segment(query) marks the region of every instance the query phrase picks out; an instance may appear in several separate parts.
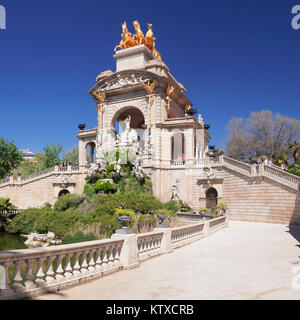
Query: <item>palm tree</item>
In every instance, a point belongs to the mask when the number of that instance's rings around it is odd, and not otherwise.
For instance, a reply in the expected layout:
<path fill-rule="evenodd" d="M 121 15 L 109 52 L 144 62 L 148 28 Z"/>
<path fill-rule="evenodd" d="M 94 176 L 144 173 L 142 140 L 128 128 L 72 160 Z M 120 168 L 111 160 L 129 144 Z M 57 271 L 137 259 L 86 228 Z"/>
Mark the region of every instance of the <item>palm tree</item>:
<path fill-rule="evenodd" d="M 0 198 L 0 228 L 1 228 L 5 231 L 8 224 L 10 223 L 11 219 L 14 215 L 14 214 L 15 213 L 11 212 L 17 208 L 13 206 L 11 202 L 10 204 L 10 199 L 4 198 Z"/>

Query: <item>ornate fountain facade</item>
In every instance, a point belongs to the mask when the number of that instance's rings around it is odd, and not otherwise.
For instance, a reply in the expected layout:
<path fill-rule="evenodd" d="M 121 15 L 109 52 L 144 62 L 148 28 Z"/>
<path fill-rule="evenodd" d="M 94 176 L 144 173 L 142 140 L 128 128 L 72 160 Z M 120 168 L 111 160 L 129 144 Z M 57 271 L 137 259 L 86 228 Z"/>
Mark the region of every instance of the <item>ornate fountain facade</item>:
<path fill-rule="evenodd" d="M 98 119 L 98 126 L 92 129 L 84 130 L 81 124 L 78 136 L 79 142 L 79 166 L 61 167 L 50 168 L 22 179 L 9 177 L 0 182 L 0 197 L 10 198 L 12 203 L 19 208 L 40 207 L 46 202 L 55 203 L 58 197 L 67 193 L 82 193 L 86 176 L 104 167 L 107 160 L 105 156 L 113 151 L 131 151 L 131 161 L 134 166 L 136 178 L 146 174 L 151 177 L 154 195 L 164 202 L 171 200 L 182 200 L 195 210 L 205 207 L 213 206 L 222 202 L 228 205 L 228 214 L 231 219 L 286 223 L 300 223 L 300 178 L 276 168 L 265 165 L 249 165 L 221 155 L 215 156 L 213 151 L 208 151 L 209 136 L 208 131 L 209 126 L 204 124 L 202 116 L 194 117 L 195 111 L 186 95 L 186 89 L 172 75 L 156 49 L 152 25 L 148 25 L 149 31 L 144 35 L 138 22 L 134 21 L 135 35 L 130 34 L 124 22 L 121 43 L 115 49 L 116 71 L 104 71 L 97 76 L 96 83 L 89 92 L 97 107 Z M 115 169 L 119 171 L 122 159 L 114 159 Z M 88 147 L 92 155 L 88 158 Z"/>

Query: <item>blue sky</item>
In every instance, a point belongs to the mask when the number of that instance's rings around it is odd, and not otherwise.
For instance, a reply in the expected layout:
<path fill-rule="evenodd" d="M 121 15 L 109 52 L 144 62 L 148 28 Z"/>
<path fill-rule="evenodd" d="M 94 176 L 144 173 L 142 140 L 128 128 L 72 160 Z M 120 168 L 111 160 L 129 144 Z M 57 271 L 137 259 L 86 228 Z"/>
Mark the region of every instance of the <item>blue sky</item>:
<path fill-rule="evenodd" d="M 88 128 L 96 127 L 97 120 L 94 102 L 87 92 L 95 83 L 95 78 L 103 70 L 115 71 L 114 48 L 120 41 L 121 23 L 125 20 L 133 33 L 132 21 L 138 19 L 145 33 L 147 24 L 151 22 L 157 39 L 156 46 L 174 77 L 186 87 L 188 97 L 202 115 L 206 123 L 210 123 L 211 144 L 224 147 L 226 140 L 226 125 L 233 116 L 248 117 L 250 112 L 266 109 L 300 119 L 300 28 L 297 32 L 291 27 L 292 9 L 300 0 L 246 0 L 150 1 L 54 0 L 50 1 L 30 0 L 0 0 L 0 5 L 6 6 L 7 18 L 7 30 L 0 30 L 0 135 L 9 140 L 14 140 L 18 147 L 40 152 L 47 143 L 62 144 L 65 151 L 77 144 L 77 123 L 85 122 Z"/>

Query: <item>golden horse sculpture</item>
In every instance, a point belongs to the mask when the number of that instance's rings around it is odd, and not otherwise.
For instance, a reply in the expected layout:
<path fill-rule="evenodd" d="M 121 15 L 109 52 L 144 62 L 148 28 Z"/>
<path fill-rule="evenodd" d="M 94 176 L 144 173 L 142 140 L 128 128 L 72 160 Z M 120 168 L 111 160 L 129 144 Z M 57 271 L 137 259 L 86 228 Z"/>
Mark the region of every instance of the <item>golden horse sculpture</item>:
<path fill-rule="evenodd" d="M 119 45 L 115 47 L 114 51 L 116 52 L 118 48 L 123 49 L 131 47 L 137 45 L 137 43 L 133 36 L 132 35 L 128 30 L 126 22 L 125 21 L 122 25 L 122 31 L 121 38 L 122 38 L 120 43 Z"/>
<path fill-rule="evenodd" d="M 162 60 L 160 53 L 156 50 L 155 46 L 155 42 L 156 38 L 155 39 L 154 34 L 152 30 L 152 24 L 148 24 L 148 32 L 146 33 L 145 44 L 154 55 L 154 56 L 160 60 Z"/>
<path fill-rule="evenodd" d="M 138 21 L 136 19 L 133 23 L 135 30 L 136 33 L 135 33 L 134 37 L 137 43 L 137 45 L 144 44 L 145 44 L 145 39 L 144 34 L 141 29 L 141 27 Z"/>
<path fill-rule="evenodd" d="M 142 44 L 145 44 L 154 55 L 154 56 L 160 60 L 162 60 L 160 53 L 156 50 L 155 46 L 155 42 L 156 38 L 154 36 L 152 29 L 152 24 L 148 24 L 148 31 L 145 36 L 141 29 L 139 22 L 136 19 L 133 23 L 136 32 L 134 36 L 133 37 L 131 33 L 129 33 L 126 22 L 123 23 L 122 26 L 123 31 L 121 35 L 122 39 L 119 45 L 114 48 L 115 53 L 118 48 L 123 49 L 131 47 Z"/>

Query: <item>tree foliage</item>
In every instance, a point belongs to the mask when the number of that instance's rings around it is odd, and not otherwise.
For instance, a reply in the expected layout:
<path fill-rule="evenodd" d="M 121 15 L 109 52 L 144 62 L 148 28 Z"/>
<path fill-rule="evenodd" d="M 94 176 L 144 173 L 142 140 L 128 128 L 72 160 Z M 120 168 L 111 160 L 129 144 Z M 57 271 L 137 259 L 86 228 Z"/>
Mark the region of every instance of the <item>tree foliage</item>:
<path fill-rule="evenodd" d="M 270 111 L 265 110 L 258 112 L 251 112 L 249 119 L 237 118 L 232 118 L 226 127 L 229 131 L 229 137 L 227 141 L 227 148 L 226 152 L 228 156 L 238 160 L 243 160 L 255 157 L 265 156 L 268 158 L 277 158 L 278 155 L 283 154 L 291 155 L 290 143 L 300 137 L 300 120 L 278 114 L 274 114 Z"/>
<path fill-rule="evenodd" d="M 23 160 L 23 159 L 20 152 L 17 148 L 13 141 L 8 141 L 2 137 L 0 139 L 0 179 L 5 177 L 12 173 L 13 169 L 15 169 Z"/>
<path fill-rule="evenodd" d="M 49 144 L 43 148 L 44 152 L 43 157 L 43 169 L 45 169 L 53 167 L 61 162 L 60 157 L 60 153 L 62 152 L 63 148 L 61 145 Z"/>
<path fill-rule="evenodd" d="M 78 146 L 74 146 L 73 148 L 67 151 L 64 155 L 62 159 L 63 162 L 71 163 L 73 165 L 78 164 L 79 160 L 79 148 Z"/>

